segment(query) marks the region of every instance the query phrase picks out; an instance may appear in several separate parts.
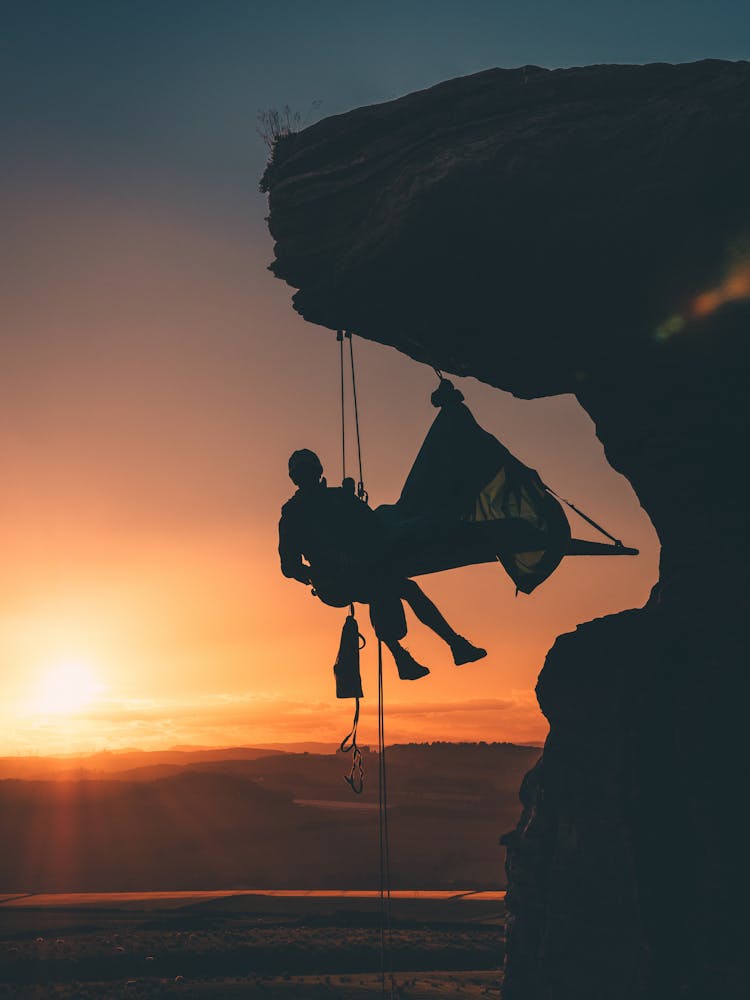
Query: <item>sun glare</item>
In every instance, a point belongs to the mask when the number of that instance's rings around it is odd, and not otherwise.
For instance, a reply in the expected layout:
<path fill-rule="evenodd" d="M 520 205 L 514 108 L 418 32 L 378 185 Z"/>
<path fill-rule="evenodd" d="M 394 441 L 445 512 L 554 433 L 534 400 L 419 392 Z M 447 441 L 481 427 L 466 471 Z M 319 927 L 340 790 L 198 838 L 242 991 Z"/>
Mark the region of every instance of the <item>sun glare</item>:
<path fill-rule="evenodd" d="M 61 715 L 78 713 L 89 707 L 103 693 L 104 687 L 93 669 L 85 663 L 75 660 L 60 660 L 53 664 L 41 674 L 32 703 L 33 712 L 38 715 Z"/>

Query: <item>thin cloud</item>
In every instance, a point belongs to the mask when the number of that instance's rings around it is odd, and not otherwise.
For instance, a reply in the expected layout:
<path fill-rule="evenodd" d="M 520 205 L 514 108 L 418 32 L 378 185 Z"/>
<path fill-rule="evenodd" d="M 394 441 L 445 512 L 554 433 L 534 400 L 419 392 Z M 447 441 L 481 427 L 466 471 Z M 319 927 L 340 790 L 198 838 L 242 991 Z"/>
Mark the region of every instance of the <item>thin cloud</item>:
<path fill-rule="evenodd" d="M 151 749 L 177 744 L 223 746 L 281 742 L 320 741 L 335 745 L 350 727 L 354 702 L 307 702 L 285 698 L 273 692 L 226 692 L 198 700 L 151 700 L 101 701 L 73 718 L 39 720 L 14 730 L 13 741 L 19 752 L 60 752 L 62 748 L 73 750 L 115 749 L 135 746 Z M 398 702 L 386 706 L 386 736 L 388 742 L 507 740 L 511 742 L 529 742 L 543 740 L 547 728 L 531 693 L 511 691 L 511 697 L 416 703 Z M 360 741 L 363 745 L 377 741 L 376 702 L 362 701 L 360 723 Z"/>

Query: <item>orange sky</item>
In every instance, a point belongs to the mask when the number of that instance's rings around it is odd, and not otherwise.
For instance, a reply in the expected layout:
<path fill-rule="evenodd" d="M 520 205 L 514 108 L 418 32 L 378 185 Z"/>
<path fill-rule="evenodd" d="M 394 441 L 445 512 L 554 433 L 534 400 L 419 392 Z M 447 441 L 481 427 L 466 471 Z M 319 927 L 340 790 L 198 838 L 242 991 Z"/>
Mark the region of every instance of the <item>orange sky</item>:
<path fill-rule="evenodd" d="M 275 547 L 278 509 L 293 489 L 286 476 L 286 456 L 300 445 L 317 449 L 333 481 L 338 477 L 337 350 L 334 335 L 303 323 L 290 308 L 290 290 L 264 270 L 272 254 L 270 238 L 259 228 L 249 235 L 244 219 L 218 221 L 180 199 L 122 200 L 66 182 L 29 197 L 16 190 L 9 223 L 18 247 L 2 297 L 2 326 L 13 333 L 0 405 L 0 436 L 5 473 L 0 505 L 3 563 L 0 575 L 1 754 L 131 746 L 147 748 L 189 743 L 208 745 L 298 740 L 337 741 L 348 728 L 351 705 L 335 701 L 331 666 L 344 613 L 321 605 L 302 587 L 279 576 Z M 434 671 L 415 685 L 399 682 L 387 662 L 388 739 L 536 740 L 546 732 L 532 693 L 536 676 L 554 636 L 586 619 L 643 603 L 657 575 L 658 545 L 652 528 L 627 482 L 608 467 L 589 420 L 570 397 L 526 402 L 468 380 L 460 383 L 478 419 L 554 486 L 643 553 L 639 559 L 569 559 L 533 597 L 518 596 L 499 566 L 460 570 L 422 581 L 456 629 L 490 650 L 485 662 L 456 669 L 443 646 L 412 620 L 409 648 Z M 428 402 L 435 375 L 386 347 L 357 342 L 366 480 L 374 504 L 394 500 L 435 411 Z M 362 654 L 366 697 L 362 739 L 374 742 L 375 643 Z M 54 710 L 49 700 L 64 677 L 89 677 L 80 694 Z M 260 217 L 264 200 L 251 189 L 248 195 Z"/>
<path fill-rule="evenodd" d="M 547 5 L 543 25 L 529 3 L 345 3 L 130 2 L 126 4 L 16 4 L 0 35 L 0 87 L 14 99 L 5 103 L 0 167 L 0 471 L 0 754 L 188 744 L 217 745 L 320 740 L 334 745 L 349 728 L 352 705 L 335 701 L 332 668 L 344 613 L 322 605 L 278 571 L 275 536 L 280 505 L 291 493 L 285 461 L 298 446 L 317 449 L 335 482 L 339 472 L 337 348 L 333 334 L 305 324 L 291 309 L 291 290 L 265 270 L 273 254 L 258 183 L 269 151 L 255 132 L 258 111 L 290 105 L 306 123 L 492 67 L 747 58 L 748 4 L 725 0 L 683 18 L 644 2 L 598 13 L 589 5 Z M 590 421 L 571 397 L 524 402 L 468 379 L 460 384 L 477 418 L 550 484 L 643 554 L 635 559 L 568 559 L 532 597 L 519 596 L 499 566 L 474 567 L 421 581 L 457 630 L 488 649 L 486 661 L 456 669 L 443 645 L 412 620 L 408 646 L 433 674 L 414 685 L 400 682 L 386 662 L 387 738 L 396 741 L 435 739 L 540 740 L 546 732 L 532 689 L 554 637 L 596 616 L 643 604 L 657 576 L 658 540 L 628 483 L 608 467 Z M 389 349 L 357 341 L 366 482 L 374 504 L 395 499 L 435 412 L 428 402 L 435 374 Z M 677 336 L 692 317 L 750 293 L 746 247 L 728 249 L 726 274 L 653 332 L 658 339 Z M 363 742 L 374 742 L 375 642 L 363 654 Z"/>

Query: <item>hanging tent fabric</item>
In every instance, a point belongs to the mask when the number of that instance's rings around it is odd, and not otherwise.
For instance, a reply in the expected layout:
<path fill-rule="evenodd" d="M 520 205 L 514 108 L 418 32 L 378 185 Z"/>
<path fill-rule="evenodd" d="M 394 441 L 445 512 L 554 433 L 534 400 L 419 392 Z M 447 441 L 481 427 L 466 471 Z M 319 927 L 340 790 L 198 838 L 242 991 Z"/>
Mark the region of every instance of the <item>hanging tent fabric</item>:
<path fill-rule="evenodd" d="M 566 554 L 576 554 L 575 540 L 571 540 L 569 524 L 561 506 L 534 470 L 524 465 L 490 433 L 481 428 L 463 401 L 463 395 L 446 380 L 442 380 L 431 401 L 440 409 L 417 456 L 397 503 L 376 508 L 376 513 L 389 530 L 394 564 L 402 575 L 410 577 L 498 559 L 520 592 L 529 594 L 552 573 Z M 584 542 L 580 554 L 635 554 L 635 550 Z"/>

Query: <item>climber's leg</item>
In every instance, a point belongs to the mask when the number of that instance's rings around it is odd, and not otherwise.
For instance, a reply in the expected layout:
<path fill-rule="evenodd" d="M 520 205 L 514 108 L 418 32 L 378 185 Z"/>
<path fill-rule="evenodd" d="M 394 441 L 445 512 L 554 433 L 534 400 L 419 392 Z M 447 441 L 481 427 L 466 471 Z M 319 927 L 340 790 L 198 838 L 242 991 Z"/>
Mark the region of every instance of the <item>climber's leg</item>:
<path fill-rule="evenodd" d="M 399 592 L 400 596 L 406 600 L 419 620 L 434 632 L 449 645 L 459 636 L 452 628 L 436 606 L 413 580 L 407 579 L 401 582 Z"/>
<path fill-rule="evenodd" d="M 403 639 L 408 631 L 402 602 L 396 592 L 386 593 L 381 592 L 371 598 L 369 603 L 371 624 L 378 638 L 387 643 Z"/>
<path fill-rule="evenodd" d="M 370 617 L 373 628 L 377 636 L 386 646 L 394 657 L 400 679 L 414 680 L 429 674 L 429 669 L 418 663 L 400 643 L 406 634 L 407 628 L 403 605 L 397 594 L 395 592 L 375 597 L 370 603 Z"/>
<path fill-rule="evenodd" d="M 448 644 L 451 649 L 456 665 L 473 662 L 486 656 L 486 650 L 475 646 L 466 639 L 455 632 L 436 606 L 413 580 L 408 579 L 401 582 L 399 594 L 407 601 L 419 620 L 433 631 Z"/>

